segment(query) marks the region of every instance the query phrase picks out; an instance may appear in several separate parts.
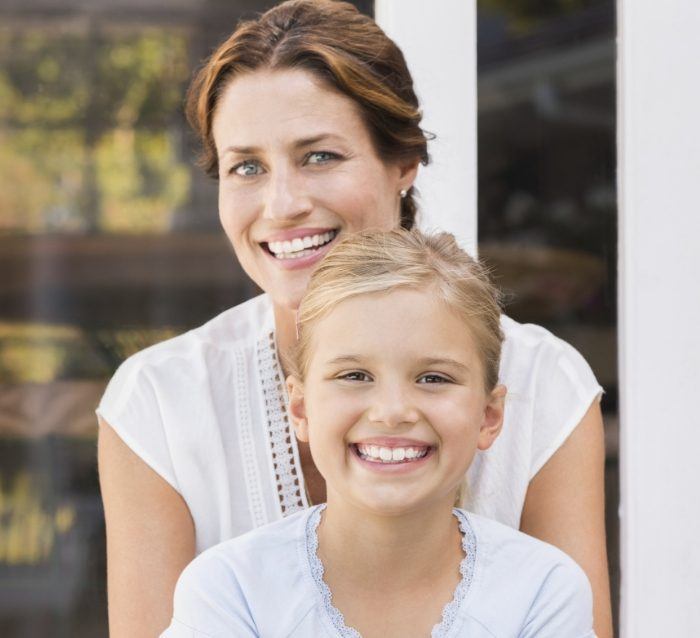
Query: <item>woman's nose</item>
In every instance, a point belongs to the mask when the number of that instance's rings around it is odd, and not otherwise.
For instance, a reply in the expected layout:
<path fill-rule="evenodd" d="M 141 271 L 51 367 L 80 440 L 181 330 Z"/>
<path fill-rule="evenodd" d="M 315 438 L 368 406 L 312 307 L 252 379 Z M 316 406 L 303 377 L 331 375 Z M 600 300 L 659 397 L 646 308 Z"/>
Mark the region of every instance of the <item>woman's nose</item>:
<path fill-rule="evenodd" d="M 410 391 L 396 385 L 379 388 L 373 399 L 367 415 L 370 422 L 390 428 L 395 428 L 404 425 L 413 425 L 419 420 L 419 411 L 412 400 Z"/>
<path fill-rule="evenodd" d="M 312 209 L 311 199 L 302 177 L 293 168 L 285 167 L 272 171 L 265 194 L 264 215 L 267 219 L 278 221 L 292 220 L 309 214 Z"/>

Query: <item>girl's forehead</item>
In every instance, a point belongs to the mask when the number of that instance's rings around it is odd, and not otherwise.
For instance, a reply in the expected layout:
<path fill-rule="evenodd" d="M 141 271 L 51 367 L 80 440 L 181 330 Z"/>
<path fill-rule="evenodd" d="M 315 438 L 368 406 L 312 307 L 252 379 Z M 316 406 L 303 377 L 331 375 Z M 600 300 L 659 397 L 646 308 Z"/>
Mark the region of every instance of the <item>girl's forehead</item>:
<path fill-rule="evenodd" d="M 385 292 L 360 294 L 341 301 L 312 325 L 312 349 L 322 350 L 327 354 L 354 349 L 360 352 L 372 351 L 386 354 L 399 352 L 413 356 L 447 351 L 469 358 L 476 351 L 470 328 L 462 315 L 432 291 L 401 287 Z"/>

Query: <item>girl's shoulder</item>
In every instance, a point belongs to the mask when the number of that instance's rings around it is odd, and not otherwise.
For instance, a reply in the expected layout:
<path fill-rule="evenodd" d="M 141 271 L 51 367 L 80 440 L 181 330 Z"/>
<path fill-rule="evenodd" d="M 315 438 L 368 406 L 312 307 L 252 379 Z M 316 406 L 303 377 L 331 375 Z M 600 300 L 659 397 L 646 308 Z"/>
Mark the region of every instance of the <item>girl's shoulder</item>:
<path fill-rule="evenodd" d="M 501 563 L 510 566 L 527 563 L 544 573 L 557 565 L 562 565 L 573 571 L 583 573 L 576 563 L 566 554 L 556 547 L 546 542 L 526 534 L 512 527 L 486 517 L 461 509 L 457 511 L 467 518 L 474 532 L 479 560 L 488 560 L 491 568 Z"/>
<path fill-rule="evenodd" d="M 587 576 L 574 560 L 554 546 L 493 520 L 460 510 L 468 518 L 476 538 L 475 591 L 470 599 L 469 614 L 496 635 L 526 626 L 533 627 L 543 623 L 550 623 L 552 631 L 542 633 L 547 636 L 587 636 L 592 626 L 592 591 Z M 514 627 L 506 629 L 503 623 L 514 623 Z"/>
<path fill-rule="evenodd" d="M 316 605 L 311 584 L 305 576 L 299 550 L 305 536 L 306 523 L 314 509 L 299 512 L 216 545 L 204 551 L 185 568 L 177 583 L 174 600 L 174 618 L 188 626 L 217 635 L 282 635 L 284 629 L 290 630 L 299 624 Z M 241 630 L 245 627 L 256 628 L 249 634 Z"/>

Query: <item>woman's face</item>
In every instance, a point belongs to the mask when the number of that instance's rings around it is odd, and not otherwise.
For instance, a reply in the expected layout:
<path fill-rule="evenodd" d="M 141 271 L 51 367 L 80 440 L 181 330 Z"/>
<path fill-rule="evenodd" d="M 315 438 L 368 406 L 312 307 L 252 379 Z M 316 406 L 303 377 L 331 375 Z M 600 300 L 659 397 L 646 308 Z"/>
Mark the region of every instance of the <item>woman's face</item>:
<path fill-rule="evenodd" d="M 311 271 L 340 236 L 368 228 L 389 229 L 399 225 L 400 191 L 411 186 L 417 170 L 417 161 L 405 166 L 387 163 L 378 157 L 367 129 L 353 100 L 324 86 L 309 72 L 301 70 L 255 71 L 234 79 L 226 88 L 218 104 L 213 120 L 213 134 L 219 158 L 219 214 L 224 229 L 244 270 L 281 307 L 296 308 L 307 285 Z"/>
<path fill-rule="evenodd" d="M 376 513 L 398 515 L 441 503 L 451 507 L 456 492 L 470 464 L 476 449 L 488 449 L 500 430 L 505 389 L 502 385 L 487 393 L 484 388 L 483 369 L 473 339 L 465 323 L 430 292 L 399 288 L 388 293 L 362 295 L 343 301 L 313 325 L 305 381 L 289 378 L 290 410 L 299 440 L 308 441 L 315 463 L 327 482 L 328 500 Z"/>

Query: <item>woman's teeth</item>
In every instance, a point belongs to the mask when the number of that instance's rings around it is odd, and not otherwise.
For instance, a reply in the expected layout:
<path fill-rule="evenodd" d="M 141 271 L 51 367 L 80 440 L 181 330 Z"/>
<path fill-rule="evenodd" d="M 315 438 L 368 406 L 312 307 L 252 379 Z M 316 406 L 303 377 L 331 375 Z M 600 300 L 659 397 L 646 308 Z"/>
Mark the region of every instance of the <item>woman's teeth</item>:
<path fill-rule="evenodd" d="M 356 447 L 361 458 L 375 462 L 388 463 L 406 462 L 418 459 L 424 457 L 428 452 L 429 448 L 407 447 L 400 447 L 390 448 L 371 445 L 357 444 Z"/>
<path fill-rule="evenodd" d="M 337 234 L 337 230 L 332 230 L 325 233 L 305 236 L 296 238 L 290 241 L 268 242 L 269 251 L 278 259 L 293 259 L 306 256 L 312 253 L 320 247 L 330 242 Z"/>

